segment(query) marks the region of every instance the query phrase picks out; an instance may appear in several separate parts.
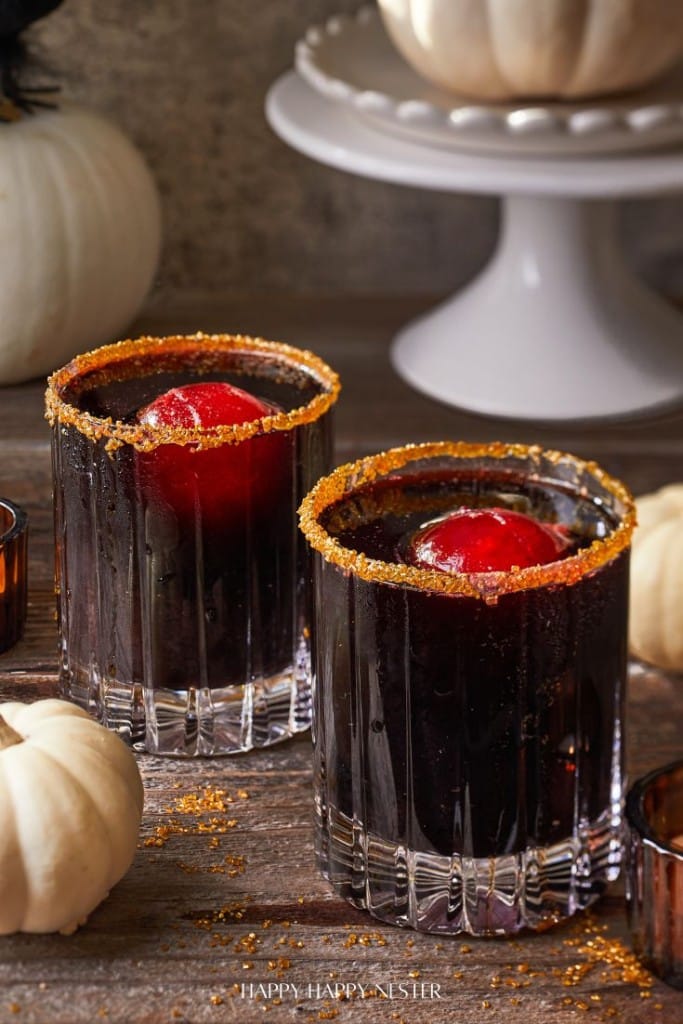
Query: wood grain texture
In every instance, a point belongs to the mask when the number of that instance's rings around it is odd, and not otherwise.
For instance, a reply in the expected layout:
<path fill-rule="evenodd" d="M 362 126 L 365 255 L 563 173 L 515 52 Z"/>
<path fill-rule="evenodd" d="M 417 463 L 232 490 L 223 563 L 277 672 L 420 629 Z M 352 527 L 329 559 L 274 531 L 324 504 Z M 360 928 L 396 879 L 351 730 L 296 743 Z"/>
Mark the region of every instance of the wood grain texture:
<path fill-rule="evenodd" d="M 196 762 L 140 757 L 147 799 L 140 847 L 132 870 L 75 936 L 18 936 L 0 939 L 0 1021 L 65 1022 L 284 1021 L 387 1022 L 473 1024 L 488 1020 L 521 1024 L 613 1020 L 629 1024 L 683 1024 L 683 995 L 655 981 L 650 989 L 602 975 L 615 967 L 598 961 L 576 986 L 563 984 L 572 965 L 590 966 L 582 945 L 592 939 L 628 942 L 621 887 L 617 884 L 592 914 L 542 934 L 513 940 L 438 939 L 380 926 L 333 895 L 314 870 L 310 746 L 306 737 L 263 753 Z M 409 390 L 388 368 L 387 345 L 393 329 L 422 304 L 377 299 L 351 305 L 336 300 L 262 303 L 249 301 L 213 307 L 183 306 L 151 315 L 137 327 L 155 333 L 196 329 L 249 329 L 312 347 L 339 369 L 346 385 L 337 415 L 339 460 L 402 441 L 444 437 L 534 439 L 597 457 L 639 491 L 679 478 L 683 471 L 683 413 L 672 413 L 658 420 L 599 428 L 539 427 L 492 421 L 440 407 Z M 29 699 L 56 693 L 56 637 L 52 588 L 52 547 L 48 429 L 42 418 L 42 384 L 34 383 L 0 393 L 0 492 L 27 506 L 31 520 L 29 617 L 24 641 L 0 659 L 3 697 Z M 683 686 L 680 679 L 634 669 L 630 683 L 628 730 L 629 770 L 632 777 L 682 754 Z M 327 998 L 316 987 L 347 983 L 388 987 L 389 983 L 440 988 L 440 999 Z M 189 794 L 203 794 L 207 787 L 225 791 L 221 812 L 183 813 L 176 804 Z M 277 1000 L 242 997 L 241 985 L 289 984 Z"/>

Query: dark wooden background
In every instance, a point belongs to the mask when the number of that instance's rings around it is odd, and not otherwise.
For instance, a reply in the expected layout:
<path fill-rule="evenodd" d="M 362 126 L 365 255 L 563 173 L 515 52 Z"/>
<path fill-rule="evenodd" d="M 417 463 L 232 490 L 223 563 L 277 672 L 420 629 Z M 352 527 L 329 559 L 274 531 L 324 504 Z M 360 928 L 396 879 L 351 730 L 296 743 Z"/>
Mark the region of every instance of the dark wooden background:
<path fill-rule="evenodd" d="M 0 938 L 0 1021 L 71 1022 L 262 1021 L 421 1022 L 540 1024 L 587 1019 L 639 1024 L 683 1022 L 683 996 L 631 966 L 621 886 L 617 885 L 593 913 L 540 935 L 513 940 L 437 939 L 381 926 L 335 897 L 315 872 L 312 850 L 310 749 L 307 737 L 265 753 L 193 762 L 140 757 L 147 799 L 140 848 L 129 874 L 75 936 Z M 252 332 L 313 348 L 339 370 L 345 386 L 337 412 L 338 461 L 403 442 L 450 438 L 536 441 L 597 459 L 639 493 L 683 477 L 683 411 L 628 423 L 595 426 L 523 424 L 478 418 L 436 404 L 407 388 L 388 366 L 388 343 L 395 328 L 426 305 L 421 299 L 323 299 L 174 304 L 171 313 L 159 308 L 136 325 L 134 333 L 226 330 Z M 30 516 L 30 608 L 25 640 L 0 659 L 0 679 L 5 697 L 31 699 L 56 692 L 56 666 L 48 429 L 42 417 L 42 382 L 0 390 L 0 493 L 26 506 Z M 628 759 L 631 777 L 683 754 L 683 679 L 635 669 L 629 682 Z M 442 999 L 318 999 L 316 986 L 339 983 L 390 983 L 439 985 Z M 242 997 L 240 985 L 296 984 L 278 1000 Z M 208 811 L 202 797 L 208 785 L 225 791 L 222 810 Z M 192 793 L 201 798 L 192 810 Z"/>

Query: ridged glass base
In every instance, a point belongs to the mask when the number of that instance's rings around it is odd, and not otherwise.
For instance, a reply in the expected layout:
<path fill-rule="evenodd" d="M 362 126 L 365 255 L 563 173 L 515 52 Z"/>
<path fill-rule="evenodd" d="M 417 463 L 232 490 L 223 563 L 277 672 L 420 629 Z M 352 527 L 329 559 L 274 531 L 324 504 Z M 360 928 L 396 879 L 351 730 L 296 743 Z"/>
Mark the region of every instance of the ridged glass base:
<path fill-rule="evenodd" d="M 145 696 L 147 727 L 144 747 L 148 752 L 184 756 L 198 756 L 237 753 L 268 746 L 287 739 L 310 726 L 310 692 L 290 669 L 267 679 L 219 689 L 192 689 L 184 691 L 148 690 Z"/>
<path fill-rule="evenodd" d="M 619 820 L 610 808 L 596 821 L 581 827 L 577 835 L 547 847 L 534 847 L 517 854 L 487 858 L 448 857 L 411 850 L 364 831 L 363 826 L 333 808 L 323 809 L 318 805 L 316 847 L 320 871 L 340 895 L 385 923 L 436 933 L 467 933 L 474 936 L 511 935 L 525 928 L 539 929 L 588 907 L 618 875 L 621 853 Z"/>
<path fill-rule="evenodd" d="M 311 720 L 310 663 L 302 653 L 296 664 L 269 678 L 213 689 L 192 687 L 181 691 L 143 689 L 141 685 L 98 678 L 88 670 L 62 672 L 61 684 L 62 695 L 80 705 L 138 750 L 174 756 L 204 756 L 230 754 L 268 746 L 285 740 L 309 728 Z"/>
<path fill-rule="evenodd" d="M 126 743 L 137 745 L 145 742 L 145 713 L 142 687 L 140 683 L 128 683 L 115 679 L 102 678 L 93 667 L 72 664 L 63 666 L 60 676 L 60 696 L 82 707 L 101 723 L 117 733 Z"/>

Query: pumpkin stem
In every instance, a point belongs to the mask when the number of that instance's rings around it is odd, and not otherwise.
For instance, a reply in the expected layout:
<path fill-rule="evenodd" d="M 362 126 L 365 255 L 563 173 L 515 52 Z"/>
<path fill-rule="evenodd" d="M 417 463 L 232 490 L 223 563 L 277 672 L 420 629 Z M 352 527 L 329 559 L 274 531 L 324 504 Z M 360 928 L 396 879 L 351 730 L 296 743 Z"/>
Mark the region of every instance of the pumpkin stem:
<path fill-rule="evenodd" d="M 4 718 L 0 715 L 0 751 L 23 742 L 23 737 L 6 722 Z"/>

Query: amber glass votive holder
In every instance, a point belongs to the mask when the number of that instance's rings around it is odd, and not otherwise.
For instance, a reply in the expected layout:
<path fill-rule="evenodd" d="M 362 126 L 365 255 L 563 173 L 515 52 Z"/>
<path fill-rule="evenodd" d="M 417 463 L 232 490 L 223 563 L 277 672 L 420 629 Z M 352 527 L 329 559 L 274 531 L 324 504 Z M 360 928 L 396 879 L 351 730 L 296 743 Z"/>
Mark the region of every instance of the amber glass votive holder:
<path fill-rule="evenodd" d="M 0 498 L 0 653 L 9 650 L 22 636 L 27 611 L 27 551 L 28 519 L 26 513 L 21 508 L 5 498 Z"/>
<path fill-rule="evenodd" d="M 46 399 L 52 430 L 58 608 L 61 642 L 61 691 L 132 743 L 150 752 L 182 756 L 216 756 L 272 745 L 310 727 L 311 711 L 307 551 L 296 527 L 296 506 L 312 483 L 329 468 L 332 450 L 331 413 L 340 386 L 336 374 L 313 353 L 257 338 L 200 335 L 128 340 L 79 356 L 50 378 Z M 140 412 L 175 388 L 221 382 L 250 393 L 267 411 L 257 418 L 226 426 L 149 424 Z"/>
<path fill-rule="evenodd" d="M 636 781 L 628 795 L 626 809 L 628 832 L 626 840 L 626 895 L 629 920 L 635 952 L 647 967 L 672 986 L 683 989 L 683 759 L 655 771 Z"/>

